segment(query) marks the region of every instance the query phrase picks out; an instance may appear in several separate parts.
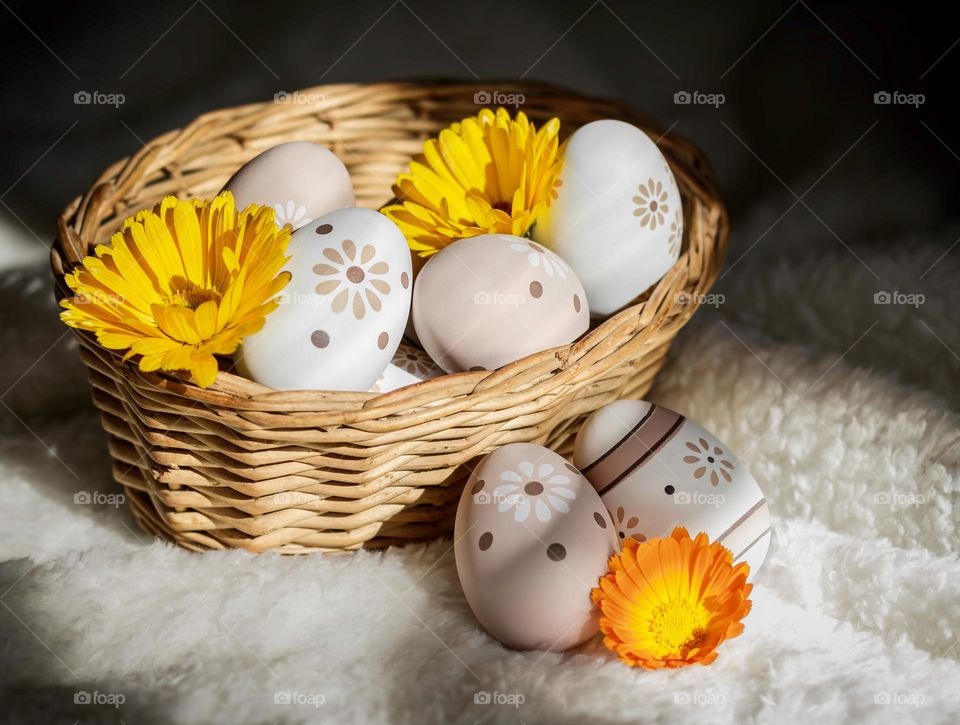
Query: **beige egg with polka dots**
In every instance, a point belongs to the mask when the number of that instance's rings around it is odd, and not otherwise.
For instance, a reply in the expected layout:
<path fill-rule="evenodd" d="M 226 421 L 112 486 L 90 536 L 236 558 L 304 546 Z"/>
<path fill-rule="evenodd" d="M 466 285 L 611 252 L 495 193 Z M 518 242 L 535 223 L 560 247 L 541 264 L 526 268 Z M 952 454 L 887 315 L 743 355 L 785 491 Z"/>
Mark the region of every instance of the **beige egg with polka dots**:
<path fill-rule="evenodd" d="M 608 559 L 617 549 L 614 526 L 604 505 L 590 483 L 562 457 L 547 448 L 527 443 L 512 443 L 493 451 L 479 463 L 466 485 L 458 506 L 454 532 L 456 565 L 467 602 L 485 631 L 511 648 L 561 651 L 577 646 L 598 633 L 598 612 L 590 600 L 590 592 L 608 568 Z"/>
<path fill-rule="evenodd" d="M 345 208 L 325 215 L 293 233 L 288 250 L 290 258 L 284 269 L 292 275 L 289 283 L 280 296 L 278 307 L 267 316 L 263 329 L 245 339 L 235 358 L 238 372 L 264 385 L 281 390 L 313 389 L 368 391 L 389 363 L 400 342 L 409 315 L 412 277 L 411 256 L 404 236 L 393 222 L 379 212 L 363 208 Z"/>
<path fill-rule="evenodd" d="M 488 234 L 459 240 L 432 256 L 418 275 L 414 291 L 412 317 L 417 336 L 427 353 L 446 371 L 492 370 L 539 351 L 572 343 L 589 328 L 589 314 L 583 285 L 563 259 L 535 242 L 510 235 Z"/>

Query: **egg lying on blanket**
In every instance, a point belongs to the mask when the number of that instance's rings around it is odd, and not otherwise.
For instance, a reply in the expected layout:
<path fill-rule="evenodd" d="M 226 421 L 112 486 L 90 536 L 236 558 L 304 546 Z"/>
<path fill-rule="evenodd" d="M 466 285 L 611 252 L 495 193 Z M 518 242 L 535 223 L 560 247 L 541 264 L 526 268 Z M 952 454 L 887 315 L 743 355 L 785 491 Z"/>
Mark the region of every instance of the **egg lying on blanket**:
<path fill-rule="evenodd" d="M 405 238 L 395 224 L 379 212 L 363 208 L 348 208 L 328 213 L 293 233 L 288 250 L 290 259 L 284 269 L 291 273 L 291 280 L 282 293 L 279 306 L 267 316 L 263 329 L 245 339 L 236 357 L 238 371 L 263 385 L 282 390 L 304 389 L 369 391 L 398 348 L 409 313 L 411 294 L 411 260 Z"/>
<path fill-rule="evenodd" d="M 288 224 L 295 230 L 310 223 L 314 219 L 337 209 L 355 206 L 354 190 L 347 169 L 337 156 L 325 147 L 309 142 L 291 142 L 278 145 L 258 155 L 241 167 L 225 185 L 223 190 L 232 192 L 239 210 L 253 203 L 272 206 L 276 212 L 276 223 L 281 227 Z"/>
<path fill-rule="evenodd" d="M 430 356 L 446 371 L 491 370 L 538 351 L 571 343 L 589 327 L 589 314 L 583 287 L 568 265 L 554 253 L 529 240 L 509 235 L 489 234 L 462 239 L 446 247 L 429 259 L 418 276 L 414 292 L 412 317 L 419 341 Z"/>
<path fill-rule="evenodd" d="M 556 251 L 573 269 L 585 287 L 591 315 L 606 316 L 624 306 L 660 279 L 678 259 L 683 235 L 683 217 L 680 193 L 674 176 L 657 145 L 639 128 L 620 120 L 598 120 L 585 125 L 573 133 L 566 143 L 555 198 L 533 228 L 532 239 Z"/>
<path fill-rule="evenodd" d="M 575 443 L 574 462 L 596 489 L 610 512 L 620 540 L 632 537 L 642 541 L 647 538 L 668 536 L 676 525 L 685 526 L 693 537 L 701 531 L 731 550 L 735 562 L 746 561 L 754 574 L 764 561 L 771 539 L 770 514 L 763 493 L 745 465 L 739 462 L 727 446 L 701 427 L 668 409 L 643 401 L 621 400 L 609 404 L 592 414 L 582 426 Z"/>
<path fill-rule="evenodd" d="M 382 372 L 370 391 L 376 393 L 385 393 L 443 375 L 444 371 L 437 366 L 425 352 L 402 342 L 398 347 L 390 363 Z"/>
<path fill-rule="evenodd" d="M 607 570 L 607 559 L 617 548 L 613 525 L 599 497 L 586 479 L 557 453 L 530 443 L 512 443 L 493 451 L 479 463 L 467 483 L 459 503 L 455 524 L 455 554 L 457 569 L 468 604 L 485 630 L 506 645 L 518 649 L 566 650 L 583 642 L 598 631 L 598 612 L 590 600 L 590 590 Z"/>

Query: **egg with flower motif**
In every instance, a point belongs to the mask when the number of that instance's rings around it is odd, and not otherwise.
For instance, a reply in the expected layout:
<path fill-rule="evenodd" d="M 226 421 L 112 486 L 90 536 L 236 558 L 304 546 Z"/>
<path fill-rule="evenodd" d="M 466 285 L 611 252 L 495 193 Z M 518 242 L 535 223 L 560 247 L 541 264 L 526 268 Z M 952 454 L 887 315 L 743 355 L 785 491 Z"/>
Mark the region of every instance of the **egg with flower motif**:
<path fill-rule="evenodd" d="M 242 209 L 251 204 L 269 205 L 275 209 L 277 226 L 289 225 L 295 230 L 332 211 L 342 208 L 355 206 L 355 195 L 348 171 L 338 157 L 326 147 L 309 142 L 295 141 L 274 146 L 255 157 L 242 166 L 225 185 L 223 190 L 233 192 L 237 209 Z"/>
<path fill-rule="evenodd" d="M 290 258 L 284 269 L 292 275 L 289 283 L 280 296 L 278 307 L 268 315 L 263 328 L 245 339 L 235 359 L 238 371 L 263 385 L 282 390 L 307 389 L 368 391 L 391 359 L 400 342 L 409 313 L 411 294 L 411 258 L 404 236 L 391 220 L 374 210 L 353 207 L 330 212 L 293 233 L 288 250 Z"/>
<path fill-rule="evenodd" d="M 444 371 L 437 366 L 425 352 L 409 344 L 401 343 L 398 347 L 391 361 L 380 375 L 370 392 L 379 393 L 384 393 L 421 382 L 443 375 Z"/>
<path fill-rule="evenodd" d="M 414 290 L 412 316 L 418 339 L 432 359 L 446 371 L 492 370 L 535 352 L 571 343 L 588 329 L 589 318 L 584 289 L 570 267 L 557 255 L 535 242 L 511 235 L 488 234 L 463 239 L 447 246 L 428 260 L 418 276 Z"/>
<path fill-rule="evenodd" d="M 684 526 L 693 536 L 702 531 L 731 551 L 735 562 L 746 561 L 754 574 L 763 563 L 771 540 L 770 513 L 763 493 L 745 465 L 715 436 L 683 416 L 663 407 L 645 401 L 619 400 L 600 408 L 584 422 L 576 439 L 573 460 L 597 491 L 611 514 L 620 540 L 632 537 L 644 542 L 647 538 L 668 536 L 675 526 Z"/>
<path fill-rule="evenodd" d="M 563 167 L 555 187 L 555 197 L 532 230 L 532 238 L 560 255 L 576 273 L 585 288 L 591 315 L 606 316 L 628 304 L 661 278 L 678 259 L 683 236 L 683 217 L 681 197 L 674 175 L 659 148 L 641 129 L 620 120 L 606 119 L 585 124 L 571 135 L 563 150 Z"/>
<path fill-rule="evenodd" d="M 492 452 L 477 465 L 465 486 L 456 514 L 454 544 L 457 570 L 467 602 L 485 631 L 511 648 L 561 651 L 577 646 L 598 632 L 598 612 L 590 600 L 590 590 L 607 570 L 608 559 L 617 549 L 613 525 L 602 502 L 588 481 L 562 457 L 545 447 L 527 443 L 511 443 Z"/>

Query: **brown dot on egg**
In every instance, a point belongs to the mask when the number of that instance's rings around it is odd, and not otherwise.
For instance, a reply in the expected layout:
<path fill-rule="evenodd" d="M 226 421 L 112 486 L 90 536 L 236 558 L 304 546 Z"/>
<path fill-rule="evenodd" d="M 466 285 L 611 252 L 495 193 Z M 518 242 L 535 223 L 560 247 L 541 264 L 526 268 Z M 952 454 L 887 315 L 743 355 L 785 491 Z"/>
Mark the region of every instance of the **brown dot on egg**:
<path fill-rule="evenodd" d="M 493 541 L 493 534 L 489 531 L 482 534 L 479 539 L 478 544 L 480 550 L 484 551 L 488 550 L 491 546 Z"/>
<path fill-rule="evenodd" d="M 672 485 L 666 485 L 664 489 L 664 492 L 668 495 L 672 495 L 675 491 L 675 487 Z"/>
<path fill-rule="evenodd" d="M 526 483 L 524 487 L 524 493 L 530 496 L 538 496 L 544 491 L 544 487 L 542 483 L 538 481 L 531 481 Z"/>
<path fill-rule="evenodd" d="M 363 269 L 357 266 L 350 266 L 346 272 L 346 276 L 349 281 L 354 283 L 358 283 L 362 282 L 365 276 Z"/>
<path fill-rule="evenodd" d="M 382 350 L 386 348 L 389 341 L 389 336 L 387 332 L 381 332 L 377 339 L 378 347 Z"/>
<path fill-rule="evenodd" d="M 578 313 L 581 311 L 581 301 L 578 294 L 574 294 L 573 299 L 573 304 L 575 312 Z"/>
<path fill-rule="evenodd" d="M 543 292 L 543 288 L 542 284 L 538 281 L 532 281 L 529 286 L 529 292 L 533 298 L 538 299 L 542 296 Z"/>
<path fill-rule="evenodd" d="M 480 479 L 476 481 L 471 489 L 471 495 L 475 495 L 482 491 L 485 485 L 485 479 Z"/>
<path fill-rule="evenodd" d="M 401 273 L 401 285 L 405 290 L 409 285 L 409 274 L 405 271 Z"/>
<path fill-rule="evenodd" d="M 605 518 L 600 512 L 594 512 L 594 519 L 600 528 L 605 529 L 607 526 Z"/>
<path fill-rule="evenodd" d="M 554 543 L 547 546 L 547 555 L 550 560 L 555 561 L 560 561 L 565 559 L 567 553 L 565 548 L 562 544 Z"/>
<path fill-rule="evenodd" d="M 331 224 L 326 223 L 319 225 L 316 229 L 316 233 L 322 235 L 330 233 L 333 229 Z"/>
<path fill-rule="evenodd" d="M 621 532 L 618 533 L 618 535 L 620 539 L 624 539 L 625 537 L 625 533 L 621 531 Z"/>
<path fill-rule="evenodd" d="M 315 330 L 311 335 L 311 341 L 314 346 L 318 348 L 326 348 L 330 342 L 330 336 L 325 330 Z"/>

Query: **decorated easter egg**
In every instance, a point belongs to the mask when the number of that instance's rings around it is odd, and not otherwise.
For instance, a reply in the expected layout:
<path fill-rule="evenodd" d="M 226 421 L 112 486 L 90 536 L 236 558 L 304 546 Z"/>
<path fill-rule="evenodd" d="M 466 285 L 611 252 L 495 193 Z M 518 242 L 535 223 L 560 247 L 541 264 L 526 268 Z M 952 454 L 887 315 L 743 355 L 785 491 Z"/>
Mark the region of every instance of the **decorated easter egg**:
<path fill-rule="evenodd" d="M 598 632 L 598 612 L 590 600 L 590 590 L 607 570 L 608 557 L 618 548 L 610 516 L 589 482 L 557 453 L 530 443 L 512 443 L 493 451 L 479 463 L 465 486 L 456 515 L 454 544 L 457 570 L 468 603 L 483 629 L 506 645 L 517 649 L 566 650 L 581 643 Z"/>
<path fill-rule="evenodd" d="M 770 516 L 765 496 L 745 465 L 739 461 L 727 446 L 695 423 L 668 409 L 644 401 L 620 400 L 607 405 L 592 414 L 581 427 L 575 442 L 574 461 L 597 490 L 611 514 L 620 539 L 635 538 L 642 541 L 648 538 L 668 536 L 675 526 L 685 526 L 692 536 L 703 530 L 712 541 L 717 541 L 732 551 L 735 562 L 746 561 L 755 573 L 764 561 L 771 539 Z"/>
<path fill-rule="evenodd" d="M 238 371 L 264 385 L 278 389 L 369 390 L 392 357 L 399 344 L 409 312 L 411 293 L 411 264 L 409 251 L 402 233 L 387 217 L 373 210 L 353 207 L 331 212 L 293 233 L 288 250 L 290 258 L 284 269 L 291 273 L 291 280 L 281 295 L 279 306 L 267 316 L 263 329 L 245 339 L 236 358 Z"/>
<path fill-rule="evenodd" d="M 491 370 L 538 351 L 571 343 L 589 327 L 589 315 L 583 287 L 568 265 L 554 253 L 534 242 L 510 235 L 490 234 L 462 239 L 446 247 L 429 259 L 419 274 L 414 290 L 412 317 L 419 341 L 430 356 L 446 371 Z"/>
<path fill-rule="evenodd" d="M 385 393 L 443 375 L 444 371 L 437 366 L 424 351 L 402 342 L 398 347 L 391 361 L 380 375 L 369 392 Z"/>
<path fill-rule="evenodd" d="M 354 190 L 347 169 L 337 156 L 327 148 L 310 142 L 287 142 L 271 148 L 255 157 L 239 169 L 224 186 L 224 190 L 233 192 L 237 209 L 242 209 L 253 203 L 275 207 L 277 226 L 290 225 L 295 230 L 334 210 L 355 206 Z"/>
<path fill-rule="evenodd" d="M 563 151 L 563 167 L 556 186 L 556 196 L 533 228 L 532 238 L 557 252 L 571 267 L 585 286 L 591 315 L 606 316 L 627 304 L 660 279 L 678 259 L 683 235 L 683 217 L 680 193 L 673 174 L 658 147 L 643 131 L 620 120 L 600 120 L 586 124 L 571 135 Z"/>

